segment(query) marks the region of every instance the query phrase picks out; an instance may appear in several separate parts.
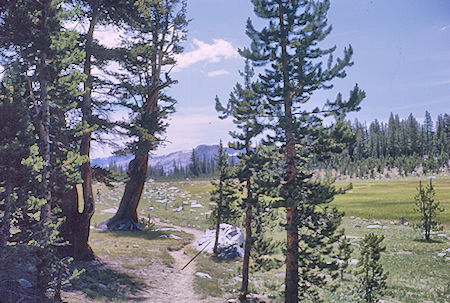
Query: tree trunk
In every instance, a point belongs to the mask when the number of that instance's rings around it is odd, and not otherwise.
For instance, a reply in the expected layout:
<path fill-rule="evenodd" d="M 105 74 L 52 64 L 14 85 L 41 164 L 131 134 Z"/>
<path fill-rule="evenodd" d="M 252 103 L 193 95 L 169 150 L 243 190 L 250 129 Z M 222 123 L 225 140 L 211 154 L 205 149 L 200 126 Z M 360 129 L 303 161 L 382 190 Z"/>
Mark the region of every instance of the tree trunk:
<path fill-rule="evenodd" d="M 81 139 L 80 151 L 80 155 L 87 156 L 88 161 L 81 165 L 81 175 L 83 182 L 82 187 L 84 204 L 83 211 L 80 215 L 77 208 L 77 223 L 74 227 L 73 247 L 74 249 L 73 255 L 76 260 L 93 260 L 95 256 L 88 242 L 90 231 L 90 222 L 95 210 L 95 203 L 92 186 L 92 170 L 90 162 L 91 131 L 84 133 Z M 84 65 L 84 73 L 87 77 L 84 86 L 84 94 L 81 109 L 83 116 L 83 121 L 87 122 L 88 127 L 90 127 L 90 120 L 92 116 L 92 98 L 93 78 L 91 73 L 92 59 L 92 46 L 94 35 L 94 31 L 98 18 L 98 12 L 96 8 L 93 8 L 93 14 L 87 35 L 86 48 L 86 59 Z"/>
<path fill-rule="evenodd" d="M 215 241 L 213 249 L 213 253 L 217 256 L 220 252 L 218 251 L 218 247 L 220 228 L 222 214 L 223 196 L 223 183 L 222 176 L 220 176 L 219 191 L 219 197 L 217 215 L 216 230 L 215 237 Z"/>
<path fill-rule="evenodd" d="M 0 258 L 4 257 L 3 256 L 4 248 L 6 247 L 10 234 L 10 225 L 11 219 L 12 201 L 11 197 L 12 193 L 12 184 L 10 180 L 8 174 L 7 177 L 5 189 L 5 208 L 3 217 L 1 221 L 0 232 Z M 9 172 L 6 173 L 9 174 Z"/>
<path fill-rule="evenodd" d="M 284 23 L 284 11 L 283 2 L 279 0 L 279 6 L 280 36 L 283 83 L 283 95 L 285 120 L 284 124 L 286 140 L 286 152 L 285 156 L 287 165 L 285 181 L 285 192 L 283 193 L 286 205 L 286 230 L 287 236 L 285 291 L 285 303 L 292 303 L 298 302 L 298 236 L 297 221 L 298 215 L 297 202 L 293 196 L 293 189 L 297 172 L 296 163 L 296 159 L 295 140 L 293 131 L 292 99 L 289 78 L 289 71 L 287 47 L 287 35 Z"/>
<path fill-rule="evenodd" d="M 128 175 L 130 178 L 125 187 L 125 191 L 121 200 L 119 208 L 116 214 L 109 220 L 101 224 L 102 225 L 106 224 L 107 229 L 111 231 L 118 230 L 139 230 L 140 226 L 138 222 L 137 209 L 143 191 L 147 173 L 148 165 L 148 151 L 146 152 L 137 154 L 134 159 L 130 163 L 128 169 Z"/>
<path fill-rule="evenodd" d="M 251 226 L 252 218 L 252 204 L 248 203 L 246 211 L 246 223 L 245 221 L 246 234 L 244 248 L 244 256 L 243 261 L 242 276 L 241 293 L 239 297 L 240 302 L 243 303 L 247 302 L 248 287 L 249 279 L 249 265 L 252 243 L 253 243 Z M 251 200 L 250 185 L 250 180 L 247 180 L 247 192 L 248 190 L 247 198 Z"/>
<path fill-rule="evenodd" d="M 252 198 L 251 181 L 249 176 L 246 181 L 247 197 L 246 219 L 245 224 L 246 234 L 245 238 L 244 251 L 243 265 L 242 272 L 242 276 L 241 293 L 238 300 L 242 303 L 246 303 L 247 301 L 248 288 L 249 276 L 249 264 L 252 245 L 253 243 L 251 226 L 252 218 Z M 248 155 L 250 151 L 250 142 L 248 136 L 249 131 L 247 126 L 246 131 L 247 136 L 245 144 L 246 148 L 246 154 Z"/>

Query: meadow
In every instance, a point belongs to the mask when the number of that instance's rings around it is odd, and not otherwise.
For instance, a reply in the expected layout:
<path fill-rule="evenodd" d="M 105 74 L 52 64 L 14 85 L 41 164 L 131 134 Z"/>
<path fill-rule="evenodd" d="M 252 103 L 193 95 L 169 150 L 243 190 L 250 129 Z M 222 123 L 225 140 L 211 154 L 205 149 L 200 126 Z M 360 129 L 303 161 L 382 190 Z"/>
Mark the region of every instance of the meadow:
<path fill-rule="evenodd" d="M 359 256 L 357 243 L 365 234 L 371 232 L 384 235 L 386 251 L 382 256 L 382 264 L 388 275 L 388 288 L 383 298 L 387 302 L 446 302 L 450 300 L 450 286 L 449 282 L 450 262 L 450 177 L 437 177 L 432 180 L 436 191 L 436 199 L 445 210 L 439 218 L 445 228 L 433 235 L 433 241 L 429 243 L 422 240 L 421 232 L 413 227 L 420 217 L 414 212 L 414 197 L 420 179 L 426 185 L 428 178 L 407 178 L 391 180 L 360 180 L 340 181 L 335 185 L 345 187 L 351 181 L 354 188 L 344 195 L 340 195 L 331 203 L 346 214 L 341 224 L 353 245 L 352 259 L 357 260 Z M 116 263 L 118 270 L 111 274 L 96 272 L 96 278 L 103 277 L 103 284 L 107 284 L 111 275 L 119 278 L 113 279 L 118 289 L 116 293 L 94 286 L 90 287 L 88 282 L 89 274 L 74 283 L 78 292 L 85 287 L 89 287 L 84 295 L 94 302 L 124 302 L 135 298 L 129 294 L 139 288 L 146 271 L 151 270 L 160 265 L 171 268 L 173 260 L 168 252 L 183 247 L 192 239 L 190 235 L 182 232 L 162 231 L 151 223 L 145 231 L 134 233 L 126 232 L 106 233 L 93 229 L 90 242 L 96 253 Z M 158 218 L 163 222 L 203 230 L 211 226 L 211 219 L 209 191 L 213 188 L 208 180 L 198 181 L 187 181 L 174 182 L 152 182 L 146 184 L 143 199 L 138 209 L 140 216 L 151 222 Z M 240 283 L 240 260 L 222 260 L 202 253 L 196 260 L 199 271 L 209 274 L 213 279 L 195 278 L 196 290 L 206 296 L 219 296 L 225 298 L 236 298 Z M 284 268 L 267 272 L 260 272 L 251 274 L 251 290 L 258 294 L 268 302 L 278 302 L 284 279 Z M 97 184 L 100 190 L 96 211 L 92 223 L 93 227 L 113 215 L 119 204 L 123 186 L 118 184 L 113 190 Z M 335 291 L 324 290 L 322 294 L 327 302 L 354 302 L 352 291 L 355 284 L 355 279 L 351 272 L 355 267 L 351 266 Z M 271 236 L 281 240 L 285 235 L 280 227 L 273 230 Z M 193 256 L 196 251 L 186 246 L 185 252 Z M 367 229 L 368 225 L 379 225 L 381 228 Z"/>

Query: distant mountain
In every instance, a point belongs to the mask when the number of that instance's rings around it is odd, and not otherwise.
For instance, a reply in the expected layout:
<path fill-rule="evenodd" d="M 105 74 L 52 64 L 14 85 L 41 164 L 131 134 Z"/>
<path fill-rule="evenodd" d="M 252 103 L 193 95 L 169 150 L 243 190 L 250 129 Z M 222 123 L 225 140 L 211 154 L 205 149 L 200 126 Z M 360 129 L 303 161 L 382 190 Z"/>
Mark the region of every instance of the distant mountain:
<path fill-rule="evenodd" d="M 149 165 L 155 168 L 163 166 L 165 171 L 172 171 L 174 161 L 178 167 L 186 167 L 189 165 L 192 153 L 192 150 L 186 150 L 184 151 L 177 151 L 166 155 L 156 156 L 151 156 L 149 160 Z M 91 160 L 91 165 L 95 167 L 95 165 L 106 168 L 113 164 L 126 169 L 129 163 L 133 159 L 133 155 L 123 155 L 119 156 L 112 156 L 105 158 L 97 158 Z M 215 157 L 218 153 L 218 145 L 200 145 L 195 148 L 196 154 L 200 160 L 204 159 L 209 160 Z M 225 149 L 229 156 L 236 157 L 240 152 L 229 148 L 225 148 Z"/>

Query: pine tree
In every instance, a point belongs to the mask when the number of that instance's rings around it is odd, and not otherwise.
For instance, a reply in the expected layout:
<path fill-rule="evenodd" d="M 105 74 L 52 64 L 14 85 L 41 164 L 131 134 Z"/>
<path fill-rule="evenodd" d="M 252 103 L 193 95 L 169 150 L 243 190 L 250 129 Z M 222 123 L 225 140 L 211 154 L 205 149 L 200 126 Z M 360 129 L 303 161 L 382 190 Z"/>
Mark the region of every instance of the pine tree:
<path fill-rule="evenodd" d="M 186 0 L 151 1 L 134 1 L 134 10 L 129 13 L 130 18 L 128 22 L 129 27 L 124 28 L 128 37 L 124 48 L 117 51 L 117 59 L 123 71 L 113 74 L 120 82 L 113 92 L 119 96 L 120 104 L 131 111 L 132 120 L 119 124 L 133 140 L 128 144 L 127 149 L 133 153 L 134 157 L 128 167 L 129 180 L 126 185 L 117 213 L 105 223 L 109 230 L 134 230 L 139 229 L 137 209 L 143 190 L 147 173 L 149 152 L 156 149 L 163 141 L 162 135 L 165 131 L 167 124 L 165 120 L 174 110 L 175 99 L 165 94 L 163 90 L 176 82 L 169 77 L 169 72 L 176 63 L 174 56 L 183 50 L 181 44 L 185 39 L 186 28 L 188 21 L 186 15 Z M 162 76 L 163 71 L 167 71 L 163 80 Z"/>
<path fill-rule="evenodd" d="M 287 1 L 275 0 L 271 1 L 253 0 L 254 10 L 257 16 L 270 22 L 263 30 L 257 31 L 250 20 L 247 23 L 247 34 L 252 41 L 250 47 L 241 53 L 255 64 L 266 68 L 261 77 L 261 91 L 267 98 L 267 115 L 274 120 L 271 126 L 275 134 L 274 141 L 281 143 L 286 163 L 280 193 L 282 200 L 281 204 L 286 210 L 286 219 L 285 226 L 287 238 L 286 259 L 285 302 L 296 302 L 307 295 L 305 288 L 321 282 L 307 277 L 306 259 L 300 259 L 311 255 L 310 249 L 301 249 L 299 243 L 299 232 L 319 224 L 323 224 L 324 231 L 333 238 L 333 227 L 338 228 L 330 221 L 332 213 L 322 215 L 314 210 L 319 201 L 309 200 L 317 198 L 307 194 L 314 190 L 324 191 L 321 203 L 330 202 L 333 192 L 331 188 L 326 195 L 325 187 L 311 181 L 312 175 L 306 173 L 306 164 L 313 153 L 321 154 L 340 151 L 350 141 L 351 133 L 343 119 L 346 113 L 357 109 L 364 95 L 357 86 L 352 90 L 348 101 L 344 101 L 339 93 L 334 102 L 327 102 L 325 111 L 318 108 L 308 111 L 301 106 L 308 101 L 315 90 L 332 88 L 331 79 L 345 77 L 344 68 L 351 65 L 352 47 L 344 49 L 344 58 L 334 61 L 332 54 L 335 48 L 322 49 L 317 46 L 331 31 L 331 27 L 327 25 L 326 15 L 330 5 L 329 1 Z M 302 234 L 302 239 L 307 247 L 316 243 L 327 246 L 326 235 L 317 242 L 313 240 L 319 234 L 311 229 L 311 234 Z M 328 128 L 321 123 L 325 115 L 335 115 L 337 122 Z M 310 268 L 322 265 L 319 257 L 313 260 Z M 329 54 L 328 64 L 322 67 L 322 58 Z M 299 265 L 301 269 L 302 282 L 299 281 Z M 302 293 L 299 293 L 299 283 L 302 283 Z"/>
<path fill-rule="evenodd" d="M 372 233 L 365 235 L 360 245 L 361 261 L 357 264 L 358 268 L 356 274 L 359 278 L 356 290 L 357 297 L 361 302 L 374 303 L 379 302 L 379 298 L 383 293 L 386 287 L 386 282 L 387 276 L 384 272 L 380 261 L 381 253 L 385 251 L 386 247 L 380 244 L 384 240 L 384 236 L 378 236 Z"/>
<path fill-rule="evenodd" d="M 253 209 L 256 205 L 258 201 L 258 197 L 254 194 L 251 180 L 254 174 L 255 167 L 255 149 L 252 145 L 252 141 L 263 131 L 263 125 L 258 121 L 258 117 L 264 108 L 260 97 L 253 88 L 258 83 L 252 83 L 252 78 L 254 75 L 254 71 L 251 67 L 248 58 L 245 63 L 245 70 L 239 74 L 244 78 L 244 86 L 237 82 L 225 109 L 220 103 L 219 99 L 216 96 L 216 109 L 222 114 L 221 118 L 232 117 L 234 123 L 240 131 L 230 132 L 230 134 L 236 141 L 230 144 L 229 147 L 238 150 L 244 149 L 246 152 L 239 155 L 240 162 L 237 168 L 237 175 L 239 179 L 245 182 L 246 196 L 244 200 L 245 216 L 245 230 L 246 230 L 242 271 L 242 278 L 241 293 L 238 299 L 242 302 L 247 302 L 249 271 L 249 265 L 253 239 L 252 233 Z"/>
<path fill-rule="evenodd" d="M 218 241 L 219 240 L 220 224 L 225 223 L 231 223 L 239 216 L 236 205 L 237 198 L 235 194 L 239 192 L 239 186 L 235 183 L 233 172 L 228 162 L 228 157 L 225 151 L 221 140 L 219 144 L 218 154 L 216 159 L 217 167 L 217 174 L 218 180 L 214 179 L 211 182 L 214 188 L 211 192 L 211 201 L 216 203 L 211 217 L 214 221 L 216 231 L 215 234 L 215 240 L 213 248 L 214 255 L 220 255 L 220 249 Z"/>
<path fill-rule="evenodd" d="M 25 183 L 31 184 L 28 192 L 22 192 L 25 204 L 17 204 L 18 208 L 13 211 L 17 214 L 16 223 L 20 232 L 14 235 L 26 244 L 24 248 L 34 255 L 28 262 L 34 262 L 37 278 L 36 295 L 42 299 L 47 297 L 47 291 L 54 281 L 57 268 L 62 265 L 57 255 L 56 247 L 61 246 L 62 242 L 58 234 L 64 219 L 59 209 L 77 204 L 77 197 L 68 193 L 73 193 L 74 185 L 79 181 L 77 169 L 83 160 L 78 154 L 76 143 L 70 140 L 75 135 L 67 125 L 65 113 L 75 108 L 79 93 L 78 85 L 83 79 L 77 68 L 84 54 L 78 48 L 78 34 L 72 30 L 68 30 L 62 25 L 74 16 L 63 1 L 23 1 L 21 2 L 8 2 L 1 6 L 0 45 L 1 54 L 6 63 L 6 69 L 10 74 L 17 73 L 16 83 L 20 83 L 16 91 L 24 90 L 23 101 L 16 100 L 17 105 L 27 103 L 29 125 L 20 132 L 28 131 L 36 140 L 32 142 L 22 142 L 24 148 L 29 148 L 28 157 L 22 159 L 16 169 L 22 169 L 29 172 Z M 58 300 L 59 292 L 55 291 L 53 299 Z M 17 160 L 11 164 L 18 165 Z"/>
<path fill-rule="evenodd" d="M 437 216 L 445 210 L 439 206 L 441 204 L 434 199 L 435 193 L 434 187 L 430 178 L 430 183 L 424 189 L 420 180 L 419 185 L 417 189 L 417 194 L 415 197 L 415 211 L 419 213 L 421 216 L 422 223 L 417 226 L 424 232 L 425 240 L 430 241 L 431 232 L 434 230 L 438 230 L 441 228 L 439 223 L 437 220 Z"/>

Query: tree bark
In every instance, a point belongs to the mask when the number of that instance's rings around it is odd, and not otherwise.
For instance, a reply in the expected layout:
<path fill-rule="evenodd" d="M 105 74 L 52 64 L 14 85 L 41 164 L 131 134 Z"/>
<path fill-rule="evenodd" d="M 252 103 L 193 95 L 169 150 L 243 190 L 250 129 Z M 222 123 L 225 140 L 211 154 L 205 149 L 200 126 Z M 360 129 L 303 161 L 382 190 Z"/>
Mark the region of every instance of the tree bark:
<path fill-rule="evenodd" d="M 252 205 L 247 203 L 246 216 L 246 223 L 245 221 L 246 234 L 244 248 L 244 256 L 243 261 L 242 276 L 241 293 L 239 297 L 240 302 L 243 303 L 247 302 L 248 287 L 249 281 L 249 264 L 251 252 L 252 242 L 253 244 L 251 224 L 252 220 Z M 247 180 L 247 188 L 248 194 L 247 198 L 251 200 L 250 185 L 250 180 Z"/>
<path fill-rule="evenodd" d="M 220 254 L 219 253 L 218 248 L 219 237 L 221 220 L 222 215 L 223 195 L 223 183 L 222 176 L 220 177 L 219 190 L 219 197 L 217 215 L 216 230 L 215 237 L 215 241 L 213 249 L 213 253 L 216 255 Z"/>
<path fill-rule="evenodd" d="M 95 256 L 88 242 L 90 231 L 90 222 L 95 210 L 95 203 L 92 186 L 92 170 L 90 162 L 91 131 L 87 131 L 81 138 L 80 155 L 88 157 L 88 161 L 82 164 L 80 169 L 83 182 L 82 187 L 84 204 L 83 211 L 80 215 L 77 208 L 77 223 L 74 227 L 73 248 L 74 248 L 73 255 L 76 260 L 94 260 Z M 83 121 L 87 122 L 88 127 L 90 127 L 90 120 L 92 116 L 92 98 L 93 78 L 91 72 L 93 51 L 92 53 L 92 47 L 94 36 L 94 32 L 98 19 L 98 10 L 93 7 L 93 13 L 87 35 L 86 48 L 86 59 L 84 65 L 84 73 L 87 77 L 84 86 L 84 94 L 81 109 L 83 117 Z"/>
<path fill-rule="evenodd" d="M 8 170 L 5 188 L 5 208 L 3 217 L 1 222 L 0 231 L 0 258 L 4 257 L 3 256 L 4 249 L 10 236 L 10 225 L 11 219 L 12 201 L 11 197 L 12 193 L 12 183 L 9 178 L 9 174 L 10 172 Z"/>
<path fill-rule="evenodd" d="M 147 152 L 136 154 L 134 159 L 130 163 L 128 169 L 128 175 L 130 178 L 125 187 L 125 191 L 121 200 L 119 208 L 116 214 L 110 219 L 102 224 L 102 225 L 106 223 L 107 229 L 111 231 L 118 230 L 139 230 L 140 226 L 138 222 L 137 209 L 143 191 L 147 173 L 148 165 L 148 150 Z"/>
<path fill-rule="evenodd" d="M 247 301 L 248 288 L 249 276 L 249 264 L 251 252 L 252 244 L 253 244 L 251 224 L 252 220 L 252 199 L 251 180 L 249 176 L 246 181 L 247 197 L 246 219 L 245 224 L 246 234 L 245 238 L 244 251 L 243 265 L 242 272 L 242 276 L 241 293 L 238 300 L 242 303 L 246 303 Z M 245 144 L 246 148 L 246 154 L 248 155 L 250 151 L 250 142 L 248 136 L 249 131 L 247 126 L 246 131 L 247 136 Z"/>
<path fill-rule="evenodd" d="M 294 135 L 292 128 L 293 126 L 292 103 L 288 71 L 289 69 L 287 47 L 287 36 L 284 22 L 284 11 L 283 2 L 280 0 L 278 1 L 279 7 L 280 35 L 282 69 L 283 79 L 284 118 L 285 118 L 284 124 L 286 140 L 286 151 L 285 155 L 287 166 L 286 172 L 284 197 L 286 205 L 286 234 L 287 239 L 286 262 L 285 291 L 285 303 L 292 303 L 298 302 L 298 232 L 297 225 L 298 211 L 296 202 L 291 190 L 294 185 L 295 177 L 297 173 L 296 162 L 296 155 Z"/>

